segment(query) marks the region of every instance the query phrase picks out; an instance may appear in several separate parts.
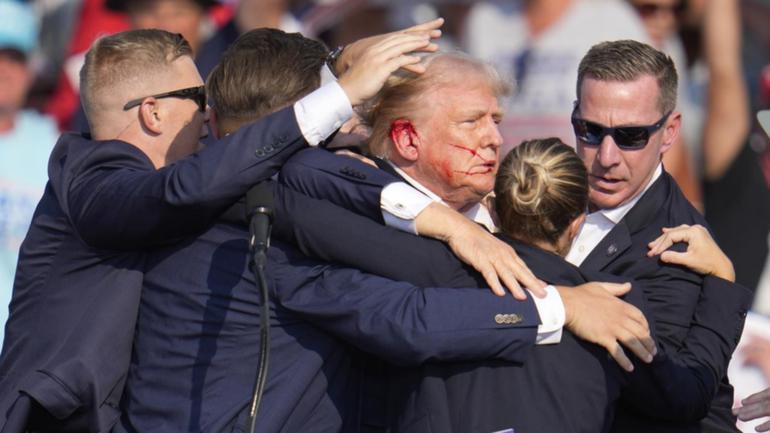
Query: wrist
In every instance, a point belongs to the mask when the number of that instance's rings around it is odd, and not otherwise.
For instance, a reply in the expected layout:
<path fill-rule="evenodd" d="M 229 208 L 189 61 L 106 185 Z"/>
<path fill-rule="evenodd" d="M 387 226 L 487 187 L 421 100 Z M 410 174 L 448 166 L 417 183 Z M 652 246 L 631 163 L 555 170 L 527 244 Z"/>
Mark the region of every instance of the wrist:
<path fill-rule="evenodd" d="M 327 55 L 325 61 L 326 64 L 329 69 L 336 78 L 339 78 L 346 69 L 342 60 L 343 54 L 345 50 L 345 46 L 340 45 L 330 51 Z"/>

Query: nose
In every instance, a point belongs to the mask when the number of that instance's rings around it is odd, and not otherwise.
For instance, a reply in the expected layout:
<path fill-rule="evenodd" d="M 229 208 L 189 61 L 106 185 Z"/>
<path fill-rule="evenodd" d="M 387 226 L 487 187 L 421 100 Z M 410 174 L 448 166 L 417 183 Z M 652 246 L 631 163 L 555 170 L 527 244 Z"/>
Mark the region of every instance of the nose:
<path fill-rule="evenodd" d="M 503 143 L 503 138 L 499 129 L 499 125 L 493 119 L 489 119 L 486 126 L 485 131 L 484 147 L 490 147 L 497 151 Z"/>
<path fill-rule="evenodd" d="M 621 151 L 616 144 L 610 135 L 605 135 L 601 141 L 597 158 L 600 165 L 605 168 L 610 167 L 619 163 L 621 159 Z"/>

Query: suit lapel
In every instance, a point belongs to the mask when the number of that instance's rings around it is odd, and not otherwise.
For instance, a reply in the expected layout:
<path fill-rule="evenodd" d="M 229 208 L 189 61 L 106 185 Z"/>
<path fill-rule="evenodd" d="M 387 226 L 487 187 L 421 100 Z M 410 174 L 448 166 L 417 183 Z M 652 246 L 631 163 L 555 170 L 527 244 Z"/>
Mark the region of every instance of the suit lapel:
<path fill-rule="evenodd" d="M 616 258 L 622 255 L 632 244 L 630 233 L 624 218 L 613 228 L 589 254 L 580 266 L 580 269 L 590 271 L 598 271 L 604 268 L 608 265 Z"/>
<path fill-rule="evenodd" d="M 632 244 L 631 235 L 637 232 L 649 224 L 667 200 L 667 194 L 670 177 L 664 170 L 661 175 L 644 194 L 632 209 L 628 213 L 602 240 L 591 252 L 582 263 L 579 268 L 590 271 L 597 271 L 602 270 L 629 248 Z"/>

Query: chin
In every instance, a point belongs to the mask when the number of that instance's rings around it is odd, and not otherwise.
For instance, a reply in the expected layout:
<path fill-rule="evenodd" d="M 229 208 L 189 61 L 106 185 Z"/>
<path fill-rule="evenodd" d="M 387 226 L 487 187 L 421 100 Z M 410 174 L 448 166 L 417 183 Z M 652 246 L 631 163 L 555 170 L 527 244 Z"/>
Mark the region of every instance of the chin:
<path fill-rule="evenodd" d="M 589 199 L 592 205 L 593 205 L 599 209 L 611 209 L 616 207 L 622 204 L 625 200 L 625 196 L 619 193 L 614 193 L 610 194 L 596 191 L 592 190 L 589 195 Z"/>

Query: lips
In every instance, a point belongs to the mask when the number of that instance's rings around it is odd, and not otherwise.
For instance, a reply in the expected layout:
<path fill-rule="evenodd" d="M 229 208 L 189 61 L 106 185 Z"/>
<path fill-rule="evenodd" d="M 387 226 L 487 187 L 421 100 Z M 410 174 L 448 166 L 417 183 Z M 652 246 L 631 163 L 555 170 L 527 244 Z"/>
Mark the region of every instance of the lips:
<path fill-rule="evenodd" d="M 613 190 L 617 190 L 624 180 L 603 176 L 599 176 L 591 174 L 589 176 L 590 182 L 595 188 L 609 191 Z"/>

